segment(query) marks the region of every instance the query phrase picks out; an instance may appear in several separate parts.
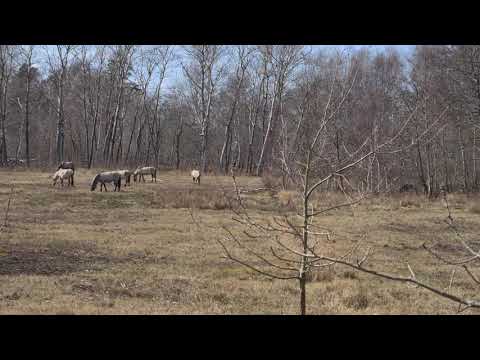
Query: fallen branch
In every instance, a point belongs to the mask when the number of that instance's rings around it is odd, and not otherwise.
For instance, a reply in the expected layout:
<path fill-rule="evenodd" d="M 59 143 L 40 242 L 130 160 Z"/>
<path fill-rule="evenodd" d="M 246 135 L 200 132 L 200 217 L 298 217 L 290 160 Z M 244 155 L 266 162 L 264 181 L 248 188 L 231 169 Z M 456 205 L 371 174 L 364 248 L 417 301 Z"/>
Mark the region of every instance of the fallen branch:
<path fill-rule="evenodd" d="M 244 193 L 254 193 L 266 191 L 272 191 L 272 192 L 276 191 L 270 188 L 258 188 L 256 189 L 249 189 L 251 190 L 245 189 L 239 189 L 239 193 L 243 194 Z"/>

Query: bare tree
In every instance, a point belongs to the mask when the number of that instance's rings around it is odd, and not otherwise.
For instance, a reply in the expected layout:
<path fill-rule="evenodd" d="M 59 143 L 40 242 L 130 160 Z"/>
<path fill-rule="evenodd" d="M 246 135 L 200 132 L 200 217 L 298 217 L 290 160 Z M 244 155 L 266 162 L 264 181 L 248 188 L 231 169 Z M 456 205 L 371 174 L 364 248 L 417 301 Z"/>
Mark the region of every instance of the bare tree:
<path fill-rule="evenodd" d="M 145 64 L 149 76 L 156 75 L 156 79 L 153 91 L 152 100 L 153 103 L 151 109 L 149 109 L 149 119 L 148 123 L 151 147 L 153 148 L 155 166 L 158 167 L 159 163 L 160 149 L 162 138 L 161 110 L 160 107 L 162 91 L 162 87 L 166 74 L 169 63 L 173 60 L 174 56 L 173 48 L 169 46 L 158 46 L 147 50 L 143 55 L 145 58 Z"/>
<path fill-rule="evenodd" d="M 10 78 L 12 74 L 14 66 L 15 48 L 14 46 L 4 45 L 0 45 L 0 119 L 1 141 L 0 148 L 2 165 L 6 166 L 8 157 L 7 152 L 7 145 L 6 126 L 8 114 L 8 94 Z"/>
<path fill-rule="evenodd" d="M 46 47 L 46 53 L 47 61 L 50 67 L 50 71 L 54 75 L 54 79 L 57 93 L 56 96 L 57 101 L 56 112 L 57 118 L 56 141 L 56 161 L 63 161 L 64 157 L 65 131 L 65 113 L 64 109 L 65 95 L 65 87 L 67 80 L 68 67 L 76 46 L 72 45 L 56 45 L 54 50 L 52 50 L 48 47 Z"/>
<path fill-rule="evenodd" d="M 224 71 L 224 67 L 221 63 L 222 47 L 214 45 L 201 45 L 195 46 L 185 47 L 185 51 L 190 61 L 188 65 L 182 63 L 182 67 L 185 75 L 190 86 L 190 94 L 192 107 L 195 118 L 200 127 L 200 136 L 202 140 L 201 151 L 201 169 L 204 174 L 207 170 L 208 162 L 208 139 L 212 106 L 217 84 L 220 80 Z"/>
<path fill-rule="evenodd" d="M 30 104 L 30 100 L 32 71 L 34 50 L 34 46 L 30 45 L 22 49 L 22 54 L 24 58 L 27 70 L 26 77 L 26 82 L 25 101 L 24 99 L 25 107 L 25 121 L 24 125 L 25 133 L 25 155 L 27 167 L 30 167 Z"/>
<path fill-rule="evenodd" d="M 94 156 L 96 149 L 97 140 L 98 132 L 97 125 L 99 117 L 100 111 L 100 101 L 102 81 L 102 73 L 104 69 L 105 62 L 106 46 L 101 46 L 96 48 L 95 56 L 94 58 L 97 62 L 97 71 L 89 75 L 95 79 L 94 84 L 95 84 L 94 88 L 90 92 L 90 112 L 93 119 L 92 130 L 92 135 L 90 145 L 90 149 L 88 161 L 88 168 L 92 167 Z"/>
<path fill-rule="evenodd" d="M 114 108 L 110 118 L 109 116 L 106 128 L 106 134 L 103 149 L 104 159 L 109 165 L 114 159 L 115 144 L 118 148 L 122 146 L 121 140 L 117 144 L 117 140 L 121 139 L 121 133 L 123 118 L 122 113 L 125 109 L 126 97 L 126 89 L 129 88 L 128 78 L 131 67 L 132 56 L 133 56 L 136 47 L 132 45 L 126 45 L 124 46 L 116 46 L 113 50 L 113 58 L 109 65 L 111 65 L 110 69 L 113 79 L 113 85 L 115 93 Z"/>
<path fill-rule="evenodd" d="M 277 103 L 277 108 L 280 109 L 279 114 L 282 115 L 282 108 L 283 94 L 285 90 L 285 86 L 296 67 L 300 64 L 302 60 L 301 54 L 302 46 L 266 46 L 261 49 L 267 62 L 271 63 L 274 80 L 273 89 L 273 94 L 270 107 L 267 127 L 265 133 L 263 144 L 261 149 L 260 156 L 257 166 L 256 172 L 257 176 L 262 173 L 267 148 L 270 143 L 270 151 L 273 150 L 274 139 L 272 139 L 276 124 L 274 123 L 275 119 L 274 117 L 275 105 Z"/>
<path fill-rule="evenodd" d="M 225 125 L 225 139 L 223 144 L 219 162 L 220 168 L 224 168 L 225 173 L 227 173 L 230 166 L 232 149 L 234 117 L 235 118 L 240 98 L 240 94 L 244 81 L 247 68 L 251 59 L 251 55 L 254 49 L 244 46 L 238 46 L 236 49 L 237 62 L 235 70 L 234 84 L 234 92 L 229 116 Z"/>

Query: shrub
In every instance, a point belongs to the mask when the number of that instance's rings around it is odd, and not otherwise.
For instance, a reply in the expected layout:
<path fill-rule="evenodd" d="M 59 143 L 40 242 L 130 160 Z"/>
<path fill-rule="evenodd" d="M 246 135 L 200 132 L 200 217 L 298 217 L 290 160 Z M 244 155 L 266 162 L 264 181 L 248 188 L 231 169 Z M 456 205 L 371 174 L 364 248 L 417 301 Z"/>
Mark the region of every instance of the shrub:
<path fill-rule="evenodd" d="M 330 282 L 334 280 L 334 275 L 335 275 L 333 271 L 329 269 L 325 270 L 320 270 L 314 271 L 307 273 L 307 281 L 314 282 Z"/>
<path fill-rule="evenodd" d="M 265 174 L 262 178 L 262 181 L 265 187 L 272 189 L 276 189 L 281 187 L 282 183 L 282 180 L 280 176 L 274 176 L 270 174 L 266 175 Z"/>
<path fill-rule="evenodd" d="M 281 207 L 286 209 L 289 210 L 293 210 L 297 207 L 295 205 L 296 197 L 296 193 L 291 191 L 283 191 L 283 190 L 278 193 L 278 199 Z"/>
<path fill-rule="evenodd" d="M 358 279 L 358 276 L 356 272 L 352 271 L 346 271 L 344 272 L 343 272 L 342 276 L 344 277 L 342 278 L 349 279 Z"/>
<path fill-rule="evenodd" d="M 420 202 L 415 200 L 409 199 L 405 199 L 407 200 L 400 200 L 400 207 L 420 207 Z"/>
<path fill-rule="evenodd" d="M 363 310 L 367 308 L 369 304 L 369 299 L 364 288 L 360 288 L 357 293 L 354 294 L 344 299 L 344 304 L 348 307 L 358 311 L 359 310 Z"/>
<path fill-rule="evenodd" d="M 480 204 L 474 204 L 470 207 L 469 211 L 472 213 L 476 214 L 480 214 Z"/>

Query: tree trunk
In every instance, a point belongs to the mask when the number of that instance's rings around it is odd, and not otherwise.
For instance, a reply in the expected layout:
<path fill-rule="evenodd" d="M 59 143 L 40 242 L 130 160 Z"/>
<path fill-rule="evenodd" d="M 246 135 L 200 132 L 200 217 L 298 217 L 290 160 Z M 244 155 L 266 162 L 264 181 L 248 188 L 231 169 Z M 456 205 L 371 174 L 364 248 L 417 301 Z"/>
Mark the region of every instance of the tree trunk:
<path fill-rule="evenodd" d="M 266 146 L 271 134 L 272 130 L 272 123 L 274 110 L 274 106 L 276 97 L 275 88 L 274 89 L 274 93 L 272 99 L 269 115 L 267 129 L 260 154 L 259 160 L 256 171 L 256 175 L 259 177 L 263 169 L 263 163 Z"/>
<path fill-rule="evenodd" d="M 30 96 L 30 83 L 31 65 L 31 61 L 29 61 L 27 65 L 28 66 L 26 83 L 26 87 L 25 110 L 25 154 L 27 167 L 30 167 L 30 149 L 29 134 L 29 130 Z"/>
<path fill-rule="evenodd" d="M 469 191 L 468 176 L 468 171 L 466 163 L 465 150 L 461 129 L 459 126 L 458 131 L 458 140 L 461 152 L 462 165 L 463 173 L 463 182 L 464 192 L 468 192 Z"/>
<path fill-rule="evenodd" d="M 201 158 L 201 170 L 204 175 L 207 171 L 208 161 L 208 157 L 207 153 L 208 149 L 208 124 L 207 122 L 202 130 L 202 137 Z"/>
<path fill-rule="evenodd" d="M 57 115 L 58 119 L 57 126 L 57 135 L 56 154 L 56 158 L 57 162 L 62 162 L 64 155 L 64 134 L 65 130 L 64 128 L 65 124 L 63 107 L 64 95 L 63 93 L 64 89 L 64 73 L 65 69 L 62 69 L 58 86 L 57 105 Z"/>
<path fill-rule="evenodd" d="M 3 83 L 2 90 L 2 97 L 0 100 L 2 102 L 1 125 L 1 158 L 3 166 L 7 165 L 7 158 L 8 160 L 7 152 L 7 148 L 6 131 L 5 126 L 7 119 L 7 101 L 8 83 L 8 79 L 6 76 L 2 76 Z"/>
<path fill-rule="evenodd" d="M 180 165 L 180 144 L 181 138 L 183 131 L 183 121 L 184 121 L 182 116 L 180 116 L 180 123 L 175 135 L 175 165 L 177 170 L 179 169 Z"/>

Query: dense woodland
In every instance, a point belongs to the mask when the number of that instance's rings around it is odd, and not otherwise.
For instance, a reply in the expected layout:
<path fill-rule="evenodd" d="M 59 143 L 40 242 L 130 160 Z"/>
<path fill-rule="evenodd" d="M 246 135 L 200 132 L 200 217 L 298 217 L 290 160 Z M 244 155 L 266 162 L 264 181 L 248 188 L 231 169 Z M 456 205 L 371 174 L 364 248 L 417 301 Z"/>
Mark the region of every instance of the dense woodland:
<path fill-rule="evenodd" d="M 0 45 L 0 166 L 49 167 L 62 160 L 72 160 L 84 167 L 108 168 L 146 164 L 161 168 L 186 169 L 197 167 L 204 172 L 229 173 L 231 169 L 250 175 L 284 174 L 288 159 L 297 159 L 312 133 L 313 126 L 331 104 L 340 105 L 325 130 L 326 135 L 317 146 L 322 148 L 322 155 L 315 164 L 315 172 L 325 173 L 358 152 L 366 151 L 395 133 L 395 145 L 369 158 L 355 170 L 354 180 L 370 191 L 385 191 L 410 182 L 429 195 L 442 189 L 470 192 L 478 190 L 477 150 L 480 137 L 480 46 L 418 46 L 406 58 L 391 48 L 381 52 L 364 48 L 355 51 L 315 50 L 305 46 L 272 45 L 268 46 L 134 46 L 130 45 L 100 46 L 59 45 L 55 46 L 24 46 Z M 288 186 L 288 178 L 284 177 L 284 186 Z"/>

